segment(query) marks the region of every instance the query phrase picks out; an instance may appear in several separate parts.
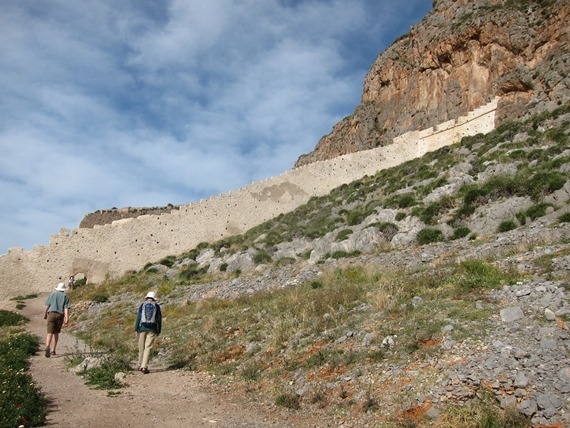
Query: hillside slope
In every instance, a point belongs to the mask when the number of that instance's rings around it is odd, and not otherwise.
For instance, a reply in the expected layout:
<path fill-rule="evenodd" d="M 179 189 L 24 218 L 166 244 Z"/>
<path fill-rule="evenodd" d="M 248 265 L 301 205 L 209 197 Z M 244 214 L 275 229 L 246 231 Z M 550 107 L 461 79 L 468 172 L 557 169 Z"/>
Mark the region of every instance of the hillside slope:
<path fill-rule="evenodd" d="M 202 243 L 191 251 L 159 260 L 121 278 L 74 289 L 74 332 L 97 347 L 113 349 L 115 354 L 134 355 L 123 345 L 132 334 L 132 310 L 148 290 L 157 290 L 165 313 L 164 333 L 154 359 L 158 365 L 209 372 L 227 393 L 243 395 L 269 406 L 278 405 L 321 416 L 322 426 L 477 427 L 494 420 L 495 426 L 567 426 L 570 422 L 568 351 L 570 344 L 570 148 L 570 104 L 523 122 L 506 123 L 491 134 L 465 138 L 461 143 L 340 187 L 328 195 L 228 240 Z"/>
<path fill-rule="evenodd" d="M 570 16 L 570 3 L 564 0 L 475 0 L 436 0 L 432 11 L 418 24 L 379 55 L 365 78 L 362 101 L 353 114 L 335 125 L 332 132 L 321 139 L 313 152 L 300 156 L 295 167 L 340 155 L 390 144 L 393 138 L 408 131 L 424 129 L 458 117 L 500 95 L 497 123 L 525 118 L 563 104 L 570 97 L 570 58 L 568 21 Z"/>

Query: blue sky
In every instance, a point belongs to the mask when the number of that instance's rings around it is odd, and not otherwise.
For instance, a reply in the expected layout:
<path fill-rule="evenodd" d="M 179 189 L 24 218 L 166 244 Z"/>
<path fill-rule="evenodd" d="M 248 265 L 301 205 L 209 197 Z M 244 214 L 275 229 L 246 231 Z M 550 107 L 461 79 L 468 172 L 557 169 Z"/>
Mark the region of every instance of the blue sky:
<path fill-rule="evenodd" d="M 45 245 L 60 228 L 76 229 L 85 214 L 101 209 L 189 204 L 288 171 L 300 155 L 312 151 L 320 138 L 359 104 L 365 76 L 376 57 L 399 36 L 406 33 L 431 10 L 432 0 L 153 0 L 0 0 L 0 254 L 5 254 L 10 246 L 32 249 L 35 244 Z"/>

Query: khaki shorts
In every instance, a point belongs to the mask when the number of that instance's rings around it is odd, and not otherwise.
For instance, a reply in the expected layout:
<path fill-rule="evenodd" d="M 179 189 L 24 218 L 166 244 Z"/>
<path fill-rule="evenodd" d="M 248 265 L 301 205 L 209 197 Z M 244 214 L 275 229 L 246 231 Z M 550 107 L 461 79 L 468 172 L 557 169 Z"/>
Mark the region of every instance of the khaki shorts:
<path fill-rule="evenodd" d="M 64 319 L 64 315 L 57 312 L 50 312 L 48 313 L 47 324 L 47 333 L 53 334 L 62 332 L 61 331 Z"/>

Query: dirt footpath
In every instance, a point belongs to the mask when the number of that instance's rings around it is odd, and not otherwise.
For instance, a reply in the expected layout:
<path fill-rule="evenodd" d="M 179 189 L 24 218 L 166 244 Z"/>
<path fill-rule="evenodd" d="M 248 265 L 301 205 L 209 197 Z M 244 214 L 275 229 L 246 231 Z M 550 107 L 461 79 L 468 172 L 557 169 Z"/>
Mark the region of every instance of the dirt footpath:
<path fill-rule="evenodd" d="M 65 354 L 77 351 L 78 341 L 72 336 L 65 333 L 65 326 L 60 338 L 56 355 L 46 359 L 44 352 L 46 322 L 43 318 L 45 294 L 31 300 L 26 300 L 22 313 L 30 319 L 28 330 L 40 336 L 40 351 L 31 358 L 31 374 L 49 401 L 46 427 L 94 428 L 101 427 L 136 427 L 145 426 L 176 427 L 257 427 L 311 427 L 326 426 L 315 420 L 278 407 L 272 408 L 251 402 L 214 389 L 205 375 L 179 370 L 152 371 L 146 375 L 139 372 L 129 373 L 125 381 L 128 385 L 115 396 L 109 396 L 107 391 L 93 389 L 85 385 L 81 377 L 68 370 L 65 364 Z"/>

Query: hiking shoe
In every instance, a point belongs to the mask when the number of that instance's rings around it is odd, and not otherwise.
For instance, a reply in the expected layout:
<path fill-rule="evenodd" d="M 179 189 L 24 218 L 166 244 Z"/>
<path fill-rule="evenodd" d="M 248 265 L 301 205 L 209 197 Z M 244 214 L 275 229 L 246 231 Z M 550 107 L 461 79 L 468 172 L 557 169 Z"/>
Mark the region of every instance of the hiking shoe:
<path fill-rule="evenodd" d="M 148 368 L 141 368 L 141 372 L 144 374 L 148 374 L 149 372 Z"/>
<path fill-rule="evenodd" d="M 45 350 L 45 357 L 49 358 L 50 356 L 50 349 L 48 346 Z"/>

